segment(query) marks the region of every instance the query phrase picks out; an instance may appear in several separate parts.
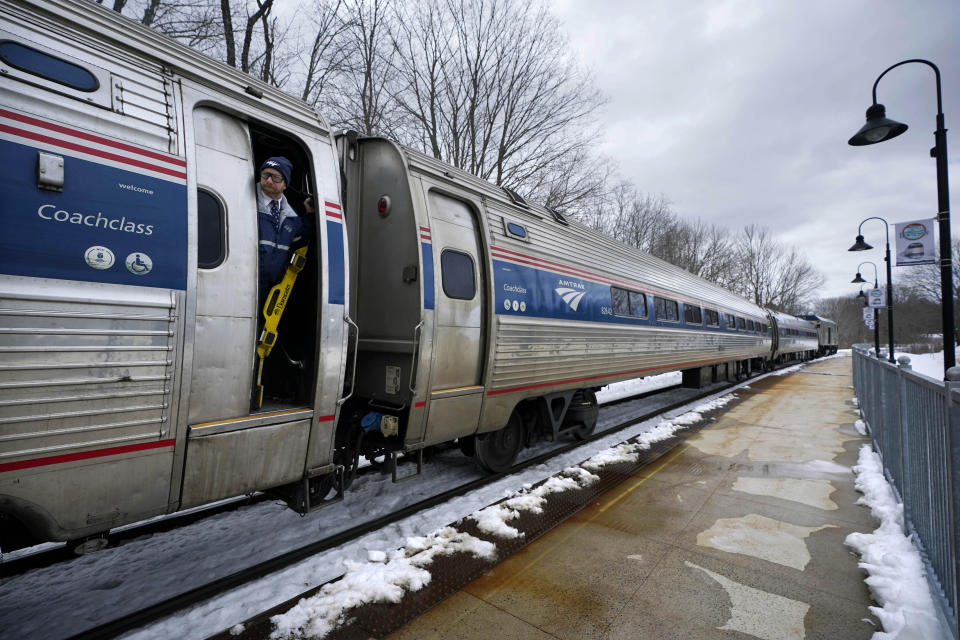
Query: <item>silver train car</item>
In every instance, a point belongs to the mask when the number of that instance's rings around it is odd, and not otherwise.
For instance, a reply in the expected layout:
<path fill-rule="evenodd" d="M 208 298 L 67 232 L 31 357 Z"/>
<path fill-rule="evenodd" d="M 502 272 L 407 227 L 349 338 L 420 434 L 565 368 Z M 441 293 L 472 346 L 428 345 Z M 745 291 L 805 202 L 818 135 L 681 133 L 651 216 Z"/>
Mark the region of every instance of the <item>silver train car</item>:
<path fill-rule="evenodd" d="M 0 548 L 5 550 L 40 540 L 68 540 L 80 550 L 97 548 L 111 527 L 253 491 L 273 490 L 303 513 L 343 496 L 363 456 L 395 466 L 400 455 L 421 462 L 424 448 L 452 441 L 490 472 L 508 468 L 519 450 L 539 438 L 586 437 L 597 420 L 596 389 L 611 382 L 680 370 L 688 387 L 746 376 L 778 359 L 807 357 L 817 350 L 814 324 L 764 309 L 669 264 L 626 247 L 521 197 L 382 138 L 331 134 L 323 119 L 305 104 L 94 4 L 77 0 L 19 0 L 0 4 L 0 145 L 7 170 L 0 178 L 2 220 L 18 233 L 0 238 Z M 296 207 L 308 195 L 316 205 L 314 235 L 263 374 L 267 403 L 252 410 L 260 310 L 257 306 L 257 228 L 254 177 L 265 157 L 286 155 L 295 166 L 287 196 Z"/>
<path fill-rule="evenodd" d="M 803 319 L 813 323 L 816 329 L 818 337 L 818 346 L 817 355 L 820 356 L 835 354 L 838 349 L 838 326 L 835 321 L 812 314 L 802 316 Z"/>
<path fill-rule="evenodd" d="M 773 357 L 775 362 L 784 362 L 794 360 L 804 360 L 814 357 L 819 349 L 818 336 L 816 327 L 812 322 L 796 316 L 776 311 L 769 311 L 771 322 L 771 334 L 774 342 L 773 349 Z"/>

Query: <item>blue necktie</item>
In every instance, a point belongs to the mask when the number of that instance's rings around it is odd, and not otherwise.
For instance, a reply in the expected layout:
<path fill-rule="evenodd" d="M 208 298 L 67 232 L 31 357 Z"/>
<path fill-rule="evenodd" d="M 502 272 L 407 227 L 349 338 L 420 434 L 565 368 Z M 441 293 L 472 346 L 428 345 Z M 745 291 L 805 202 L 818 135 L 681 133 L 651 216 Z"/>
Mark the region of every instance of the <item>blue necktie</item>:
<path fill-rule="evenodd" d="M 270 203 L 270 212 L 272 216 L 275 227 L 279 228 L 280 222 L 280 207 L 278 202 L 272 200 Z"/>

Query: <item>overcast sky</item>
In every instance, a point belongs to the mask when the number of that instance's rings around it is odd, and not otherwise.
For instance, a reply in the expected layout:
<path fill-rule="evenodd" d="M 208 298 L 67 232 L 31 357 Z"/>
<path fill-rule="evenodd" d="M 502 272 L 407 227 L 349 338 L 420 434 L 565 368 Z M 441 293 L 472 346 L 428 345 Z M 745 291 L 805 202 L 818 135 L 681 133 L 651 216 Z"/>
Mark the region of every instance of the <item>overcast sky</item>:
<path fill-rule="evenodd" d="M 609 100 L 601 112 L 602 151 L 616 160 L 623 175 L 642 191 L 667 196 L 680 216 L 721 224 L 735 231 L 750 223 L 768 225 L 781 241 L 801 247 L 826 278 L 822 298 L 858 292 L 851 281 L 861 260 L 875 261 L 884 284 L 883 224 L 872 220 L 863 226 L 864 238 L 878 249 L 860 253 L 849 252 L 861 220 L 876 215 L 892 223 L 937 215 L 936 163 L 929 155 L 936 123 L 936 87 L 933 70 L 922 64 L 903 65 L 887 74 L 878 85 L 878 101 L 887 106 L 887 116 L 911 126 L 906 134 L 875 146 L 851 147 L 846 142 L 864 123 L 874 81 L 889 66 L 908 58 L 926 58 L 940 67 L 948 138 L 952 207 L 960 206 L 960 1 L 951 0 L 553 0 L 554 13 L 564 24 L 572 45 Z M 863 265 L 864 277 L 873 280 L 873 267 Z M 894 268 L 893 285 L 905 268 Z M 955 211 L 952 235 L 960 233 Z"/>

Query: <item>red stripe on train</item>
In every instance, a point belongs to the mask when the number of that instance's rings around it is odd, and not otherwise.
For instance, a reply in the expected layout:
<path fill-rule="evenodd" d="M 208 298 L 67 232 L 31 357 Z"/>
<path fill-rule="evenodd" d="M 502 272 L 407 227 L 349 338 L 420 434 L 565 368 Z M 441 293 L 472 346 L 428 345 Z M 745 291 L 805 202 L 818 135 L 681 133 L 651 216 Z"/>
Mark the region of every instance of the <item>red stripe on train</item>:
<path fill-rule="evenodd" d="M 24 115 L 0 109 L 0 116 L 61 133 L 89 141 L 110 146 L 182 167 L 186 168 L 186 162 L 179 158 L 167 156 L 162 154 L 91 134 Z"/>
<path fill-rule="evenodd" d="M 0 124 L 0 132 L 4 132 L 60 147 L 119 162 L 182 179 L 186 179 L 186 173 L 137 160 L 124 156 L 100 150 L 44 135 Z"/>
<path fill-rule="evenodd" d="M 175 439 L 168 439 L 159 441 L 127 445 L 60 455 L 50 456 L 0 464 L 0 473 L 5 472 L 37 467 L 122 454 L 153 449 L 171 447 L 175 445 Z"/>

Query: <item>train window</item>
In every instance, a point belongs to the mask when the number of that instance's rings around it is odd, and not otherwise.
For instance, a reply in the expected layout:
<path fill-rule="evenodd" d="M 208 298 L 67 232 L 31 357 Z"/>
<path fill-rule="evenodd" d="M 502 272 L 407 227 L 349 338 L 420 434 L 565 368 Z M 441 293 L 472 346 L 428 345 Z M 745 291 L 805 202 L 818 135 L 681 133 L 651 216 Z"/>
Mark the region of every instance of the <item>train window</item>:
<path fill-rule="evenodd" d="M 9 40 L 2 40 L 0 44 L 0 60 L 14 68 L 38 76 L 42 78 L 82 92 L 95 92 L 100 88 L 100 82 L 95 75 L 82 67 L 34 48 Z"/>
<path fill-rule="evenodd" d="M 742 331 L 745 330 L 745 322 L 744 318 L 740 317 L 736 318 L 737 329 Z"/>
<path fill-rule="evenodd" d="M 637 317 L 642 318 L 647 316 L 647 311 L 646 298 L 644 294 L 615 287 L 611 287 L 611 299 L 613 310 L 616 315 Z"/>
<path fill-rule="evenodd" d="M 625 290 L 615 287 L 611 287 L 611 297 L 613 312 L 617 315 L 630 315 L 629 310 L 629 292 Z"/>
<path fill-rule="evenodd" d="M 657 320 L 674 322 L 679 321 L 679 311 L 678 304 L 676 301 L 657 297 L 655 301 L 656 316 Z"/>
<path fill-rule="evenodd" d="M 630 315 L 637 317 L 647 317 L 647 304 L 645 294 L 631 291 L 629 293 Z"/>
<path fill-rule="evenodd" d="M 448 298 L 470 300 L 476 296 L 476 288 L 475 271 L 473 261 L 469 254 L 458 251 L 446 249 L 441 253 L 441 274 L 443 291 Z"/>
<path fill-rule="evenodd" d="M 515 222 L 504 220 L 504 226 L 506 234 L 511 237 L 525 241 L 529 241 L 529 240 L 525 226 Z"/>
<path fill-rule="evenodd" d="M 226 239 L 225 210 L 222 202 L 212 193 L 203 189 L 197 189 L 198 214 L 197 257 L 197 267 L 203 269 L 212 269 L 222 264 L 226 256 Z"/>
<path fill-rule="evenodd" d="M 684 305 L 684 319 L 687 324 L 702 324 L 702 313 L 700 307 L 687 304 Z"/>
<path fill-rule="evenodd" d="M 719 315 L 716 310 L 708 309 L 704 310 L 705 315 L 706 325 L 715 327 L 719 326 Z"/>
<path fill-rule="evenodd" d="M 736 320 L 734 316 L 727 314 L 726 319 L 727 328 L 731 330 L 735 330 L 736 326 Z"/>

